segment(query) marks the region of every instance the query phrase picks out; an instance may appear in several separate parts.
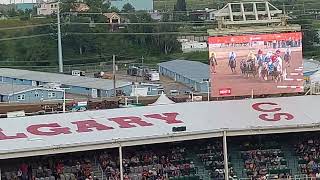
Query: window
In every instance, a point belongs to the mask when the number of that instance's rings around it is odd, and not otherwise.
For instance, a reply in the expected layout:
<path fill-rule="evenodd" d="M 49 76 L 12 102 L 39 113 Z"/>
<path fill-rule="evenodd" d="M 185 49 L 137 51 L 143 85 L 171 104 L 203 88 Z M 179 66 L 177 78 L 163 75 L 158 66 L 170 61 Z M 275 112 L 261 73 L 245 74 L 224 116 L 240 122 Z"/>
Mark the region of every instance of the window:
<path fill-rule="evenodd" d="M 51 3 L 51 8 L 53 8 L 53 5 Z"/>
<path fill-rule="evenodd" d="M 49 92 L 48 94 L 48 98 L 54 98 L 56 96 L 55 92 Z"/>
<path fill-rule="evenodd" d="M 39 93 L 36 91 L 35 93 L 35 97 L 39 97 Z"/>
<path fill-rule="evenodd" d="M 20 100 L 25 100 L 25 94 L 20 94 L 22 95 L 18 95 L 17 99 Z"/>

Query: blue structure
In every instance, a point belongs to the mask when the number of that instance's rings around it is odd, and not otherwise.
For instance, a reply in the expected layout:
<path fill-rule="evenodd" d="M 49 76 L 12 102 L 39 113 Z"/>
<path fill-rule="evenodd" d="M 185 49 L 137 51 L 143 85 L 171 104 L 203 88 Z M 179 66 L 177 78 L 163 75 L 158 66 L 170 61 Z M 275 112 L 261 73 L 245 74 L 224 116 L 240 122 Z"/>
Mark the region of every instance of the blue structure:
<path fill-rule="evenodd" d="M 63 90 L 51 89 L 30 86 L 26 85 L 22 85 L 6 84 L 2 83 L 1 85 L 0 83 L 0 102 L 4 102 L 25 103 L 34 103 L 44 101 L 50 101 L 63 100 L 63 94 L 64 94 Z"/>
<path fill-rule="evenodd" d="M 17 3 L 16 6 L 16 10 L 23 10 L 21 11 L 32 10 L 35 6 L 37 4 L 34 3 Z"/>
<path fill-rule="evenodd" d="M 110 4 L 111 2 L 111 7 L 115 7 L 120 10 L 122 10 L 124 5 L 129 3 L 130 4 L 134 7 L 136 11 L 144 10 L 145 11 L 153 11 L 153 0 L 109 0 Z"/>
<path fill-rule="evenodd" d="M 85 77 L 81 76 L 75 76 L 63 74 L 52 73 L 24 70 L 5 68 L 0 68 L 0 83 L 14 84 L 21 85 L 25 85 L 37 87 L 45 86 L 50 83 L 55 83 L 60 84 L 62 88 L 67 88 L 66 93 L 84 95 L 92 98 L 103 97 L 109 97 L 113 96 L 114 92 L 113 87 L 113 80 L 102 79 Z M 130 95 L 132 91 L 132 83 L 123 81 L 117 80 L 116 86 L 116 90 L 122 91 L 126 95 Z M 152 84 L 144 85 L 142 84 L 138 86 L 145 87 L 151 87 L 147 95 L 157 95 L 156 91 L 151 91 L 158 85 L 150 85 Z"/>
<path fill-rule="evenodd" d="M 210 80 L 209 73 L 209 66 L 206 64 L 199 62 L 195 61 L 179 60 L 174 60 L 170 61 L 161 63 L 158 64 L 159 68 L 159 73 L 164 76 L 166 76 L 191 88 L 195 91 L 197 92 L 206 93 L 208 92 L 208 83 L 210 87 L 209 78 Z"/>

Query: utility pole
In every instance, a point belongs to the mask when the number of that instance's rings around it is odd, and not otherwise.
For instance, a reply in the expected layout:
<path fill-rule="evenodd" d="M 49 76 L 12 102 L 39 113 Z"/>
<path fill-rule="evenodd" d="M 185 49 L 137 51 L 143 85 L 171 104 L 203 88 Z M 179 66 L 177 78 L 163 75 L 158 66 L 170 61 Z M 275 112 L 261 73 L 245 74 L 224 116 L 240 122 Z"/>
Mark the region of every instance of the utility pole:
<path fill-rule="evenodd" d="M 58 1 L 57 12 L 57 18 L 58 34 L 58 51 L 59 67 L 59 72 L 62 73 L 63 73 L 63 64 L 62 49 L 61 34 L 61 29 L 60 24 L 61 26 L 60 19 L 60 0 Z"/>
<path fill-rule="evenodd" d="M 116 67 L 115 62 L 115 55 L 113 55 L 113 85 L 114 93 L 114 97 L 116 97 L 116 68 L 115 65 Z"/>
<path fill-rule="evenodd" d="M 146 70 L 145 72 L 146 69 L 144 67 L 144 56 L 141 57 L 142 73 L 142 81 L 140 82 L 144 82 L 145 74 L 146 76 Z"/>

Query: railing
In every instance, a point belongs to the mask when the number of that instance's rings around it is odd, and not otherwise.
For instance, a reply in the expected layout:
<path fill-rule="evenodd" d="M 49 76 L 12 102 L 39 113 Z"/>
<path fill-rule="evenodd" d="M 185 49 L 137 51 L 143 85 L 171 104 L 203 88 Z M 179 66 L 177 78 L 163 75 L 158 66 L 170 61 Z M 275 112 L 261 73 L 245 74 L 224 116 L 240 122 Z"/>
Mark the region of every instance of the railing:
<path fill-rule="evenodd" d="M 104 180 L 104 172 L 101 166 L 100 165 L 99 163 L 98 166 L 99 171 L 101 171 L 101 180 Z"/>

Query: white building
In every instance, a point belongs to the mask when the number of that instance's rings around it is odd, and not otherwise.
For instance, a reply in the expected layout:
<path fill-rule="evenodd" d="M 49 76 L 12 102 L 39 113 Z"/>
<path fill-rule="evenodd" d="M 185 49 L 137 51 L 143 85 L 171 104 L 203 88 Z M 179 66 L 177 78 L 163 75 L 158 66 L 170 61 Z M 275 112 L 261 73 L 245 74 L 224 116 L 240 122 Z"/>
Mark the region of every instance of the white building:
<path fill-rule="evenodd" d="M 178 40 L 181 44 L 181 48 L 184 53 L 190 52 L 203 51 L 207 51 L 208 49 L 208 47 L 207 42 L 201 42 L 190 40 L 184 39 L 180 39 Z"/>
<path fill-rule="evenodd" d="M 58 2 L 50 2 L 44 3 L 46 2 L 42 3 L 41 3 L 37 9 L 37 15 L 50 15 L 56 13 L 57 13 L 58 7 Z"/>

